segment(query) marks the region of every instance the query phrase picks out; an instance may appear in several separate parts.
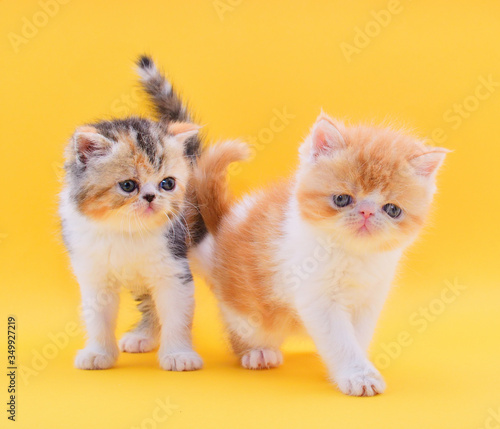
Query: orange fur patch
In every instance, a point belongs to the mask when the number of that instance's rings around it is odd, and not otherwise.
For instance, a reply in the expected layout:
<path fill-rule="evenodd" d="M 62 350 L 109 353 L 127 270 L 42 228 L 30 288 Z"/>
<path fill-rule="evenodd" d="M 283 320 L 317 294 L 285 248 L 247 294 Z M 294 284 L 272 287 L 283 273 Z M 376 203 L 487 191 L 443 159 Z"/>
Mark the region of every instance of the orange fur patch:
<path fill-rule="evenodd" d="M 170 122 L 167 129 L 169 134 L 174 135 L 174 136 L 186 132 L 198 130 L 201 126 L 188 122 Z"/>
<path fill-rule="evenodd" d="M 252 320 L 258 321 L 260 329 L 273 331 L 277 326 L 284 326 L 296 323 L 294 314 L 274 297 L 272 286 L 275 280 L 273 276 L 277 271 L 277 267 L 273 265 L 272 255 L 278 251 L 272 241 L 280 236 L 286 209 L 291 193 L 291 184 L 287 182 L 282 182 L 259 195 L 243 221 L 235 225 L 234 220 L 229 214 L 221 223 L 219 232 L 216 237 L 217 244 L 215 254 L 216 263 L 213 273 L 213 287 L 218 297 L 229 307 Z M 242 353 L 248 348 L 242 339 L 233 335 L 231 342 L 236 353 Z"/>
<path fill-rule="evenodd" d="M 215 234 L 218 228 L 219 222 L 229 210 L 232 203 L 232 197 L 227 188 L 226 178 L 227 174 L 226 170 L 230 163 L 244 159 L 249 155 L 248 148 L 243 144 L 236 142 L 228 141 L 209 148 L 205 149 L 198 161 L 198 165 L 194 172 L 193 182 L 204 221 L 209 231 Z"/>

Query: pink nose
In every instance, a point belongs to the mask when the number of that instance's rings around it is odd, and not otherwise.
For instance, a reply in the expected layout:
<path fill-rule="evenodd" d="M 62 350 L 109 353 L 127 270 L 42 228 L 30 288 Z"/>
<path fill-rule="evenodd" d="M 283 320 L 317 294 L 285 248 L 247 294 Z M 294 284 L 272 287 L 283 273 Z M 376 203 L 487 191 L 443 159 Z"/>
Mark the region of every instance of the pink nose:
<path fill-rule="evenodd" d="M 375 214 L 374 213 L 371 209 L 365 208 L 361 210 L 360 209 L 360 213 L 365 217 L 363 218 L 367 219 L 371 216 Z"/>
<path fill-rule="evenodd" d="M 365 218 L 365 220 L 369 218 L 370 216 L 375 215 L 377 207 L 373 202 L 369 201 L 361 201 L 359 205 L 358 206 L 359 213 Z"/>

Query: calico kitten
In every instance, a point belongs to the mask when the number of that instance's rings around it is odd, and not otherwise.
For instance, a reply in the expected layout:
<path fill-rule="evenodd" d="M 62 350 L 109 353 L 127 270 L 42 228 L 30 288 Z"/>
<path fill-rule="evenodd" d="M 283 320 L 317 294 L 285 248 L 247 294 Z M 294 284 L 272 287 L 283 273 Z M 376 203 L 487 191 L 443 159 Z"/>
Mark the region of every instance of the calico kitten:
<path fill-rule="evenodd" d="M 115 330 L 120 286 L 128 288 L 138 300 L 143 316 L 137 327 L 120 340 L 120 350 L 130 352 L 144 352 L 152 350 L 160 343 L 159 362 L 162 369 L 178 371 L 200 369 L 203 362 L 192 346 L 191 332 L 194 304 L 194 285 L 187 259 L 188 249 L 202 238 L 204 229 L 201 217 L 197 218 L 190 183 L 192 168 L 199 153 L 198 125 L 190 123 L 184 108 L 172 88 L 149 58 L 143 56 L 138 63 L 144 89 L 149 93 L 159 115 L 158 122 L 135 117 L 119 120 L 105 121 L 78 127 L 65 151 L 65 184 L 61 194 L 60 207 L 64 238 L 81 291 L 83 313 L 88 335 L 86 346 L 76 354 L 75 367 L 82 369 L 102 369 L 112 367 L 120 353 L 115 338 Z"/>
<path fill-rule="evenodd" d="M 234 205 L 227 189 L 226 168 L 231 162 L 244 159 L 249 149 L 241 143 L 226 143 L 206 150 L 195 171 L 194 182 L 203 217 L 210 233 L 199 246 L 199 258 L 218 301 L 229 332 L 233 350 L 241 359 L 242 366 L 251 369 L 271 368 L 282 364 L 281 344 L 286 336 L 302 327 L 306 328 L 328 368 L 331 378 L 345 395 L 370 396 L 384 392 L 385 384 L 381 375 L 367 358 L 367 349 L 402 252 L 415 238 L 423 224 L 434 194 L 436 173 L 448 150 L 426 146 L 416 138 L 399 131 L 361 126 L 348 126 L 321 113 L 300 150 L 300 165 L 294 178 L 246 196 Z"/>

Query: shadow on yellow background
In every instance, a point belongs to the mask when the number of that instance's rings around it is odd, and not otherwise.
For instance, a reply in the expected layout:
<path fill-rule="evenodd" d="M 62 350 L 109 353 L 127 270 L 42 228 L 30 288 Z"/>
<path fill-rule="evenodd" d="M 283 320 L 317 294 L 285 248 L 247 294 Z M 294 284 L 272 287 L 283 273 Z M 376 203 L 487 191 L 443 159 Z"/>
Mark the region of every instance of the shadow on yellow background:
<path fill-rule="evenodd" d="M 7 349 L 7 314 L 16 315 L 18 331 L 17 422 L 8 422 L 5 410 L 0 415 L 0 427 L 39 428 L 244 428 L 265 427 L 294 428 L 487 428 L 500 427 L 499 262 L 500 229 L 496 217 L 499 212 L 500 106 L 500 4 L 495 1 L 432 1 L 307 2 L 228 0 L 165 2 L 52 0 L 26 1 L 2 0 L 0 4 L 1 182 L 0 240 L 2 335 L 0 348 Z M 285 366 L 273 371 L 252 372 L 241 369 L 227 348 L 214 300 L 205 284 L 197 279 L 197 308 L 194 334 L 197 348 L 206 361 L 204 370 L 193 373 L 169 373 L 159 370 L 155 354 L 121 356 L 116 369 L 94 372 L 77 371 L 71 363 L 83 340 L 78 314 L 79 292 L 59 236 L 56 208 L 61 175 L 62 148 L 76 125 L 101 118 L 149 113 L 132 70 L 133 59 L 143 51 L 153 55 L 187 99 L 205 128 L 208 141 L 242 136 L 253 144 L 255 156 L 251 163 L 242 165 L 231 178 L 236 193 L 259 187 L 295 170 L 298 146 L 321 109 L 354 122 L 391 120 L 408 125 L 441 146 L 453 149 L 439 178 L 440 190 L 428 228 L 408 254 L 373 341 L 372 356 L 388 382 L 387 393 L 375 398 L 347 398 L 326 382 L 324 369 L 309 340 L 296 339 L 285 346 Z M 124 294 L 119 325 L 120 334 L 137 318 L 132 300 Z M 9 402 L 6 377 L 1 403 Z"/>

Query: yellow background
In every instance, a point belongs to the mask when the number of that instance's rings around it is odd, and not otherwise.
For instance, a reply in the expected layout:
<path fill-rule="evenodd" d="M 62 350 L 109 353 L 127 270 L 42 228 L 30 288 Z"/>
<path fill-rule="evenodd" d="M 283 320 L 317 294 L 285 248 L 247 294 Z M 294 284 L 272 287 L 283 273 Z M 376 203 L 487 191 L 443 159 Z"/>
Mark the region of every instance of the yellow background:
<path fill-rule="evenodd" d="M 401 1 L 382 28 L 373 23 L 378 12 L 389 8 L 388 1 L 324 1 L 312 2 L 230 0 L 182 1 L 69 1 L 47 18 L 41 2 L 0 0 L 1 187 L 0 229 L 1 321 L 0 350 L 6 350 L 6 315 L 15 314 L 18 325 L 18 358 L 25 371 L 18 381 L 18 422 L 8 422 L 6 412 L 0 412 L 0 427 L 37 428 L 121 428 L 140 427 L 211 428 L 298 427 L 377 428 L 467 428 L 500 427 L 493 417 L 500 407 L 499 283 L 500 87 L 493 87 L 484 100 L 473 100 L 481 77 L 500 83 L 500 3 L 496 1 Z M 322 107 L 330 114 L 358 121 L 390 119 L 414 128 L 423 136 L 447 136 L 442 146 L 453 149 L 440 176 L 434 214 L 418 243 L 410 250 L 378 327 L 371 352 L 376 362 L 383 362 L 384 347 L 403 335 L 405 345 L 382 370 L 388 385 L 386 394 L 373 398 L 347 398 L 326 382 L 324 368 L 308 340 L 295 340 L 285 346 L 285 366 L 274 371 L 252 372 L 241 369 L 227 348 L 214 300 L 205 284 L 197 279 L 197 307 L 194 335 L 197 348 L 206 361 L 204 370 L 193 373 L 169 373 L 159 370 L 155 354 L 120 356 L 116 369 L 96 372 L 77 371 L 71 363 L 84 337 L 71 331 L 78 321 L 79 292 L 59 236 L 56 211 L 63 147 L 76 125 L 101 118 L 149 112 L 143 99 L 139 97 L 132 62 L 143 51 L 153 55 L 192 106 L 210 141 L 244 136 L 258 142 L 255 158 L 231 178 L 236 192 L 243 192 L 293 172 L 300 143 Z M 124 295 L 119 324 L 120 334 L 138 317 L 131 299 Z M 268 136 L 274 108 L 294 115 L 285 128 Z M 176 406 L 165 421 L 152 421 L 157 401 L 167 399 Z M 450 116 L 450 109 L 465 102 L 473 112 L 458 125 Z M 414 321 L 420 308 L 436 313 L 421 333 Z M 453 302 L 443 303 L 441 295 L 453 282 L 464 287 Z M 360 49 L 347 58 L 341 50 L 347 43 Z M 7 403 L 7 377 L 1 387 L 1 403 Z M 367 40 L 355 39 L 358 29 L 371 33 Z M 27 23 L 37 21 L 35 32 Z"/>

